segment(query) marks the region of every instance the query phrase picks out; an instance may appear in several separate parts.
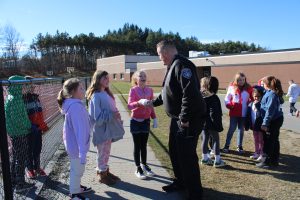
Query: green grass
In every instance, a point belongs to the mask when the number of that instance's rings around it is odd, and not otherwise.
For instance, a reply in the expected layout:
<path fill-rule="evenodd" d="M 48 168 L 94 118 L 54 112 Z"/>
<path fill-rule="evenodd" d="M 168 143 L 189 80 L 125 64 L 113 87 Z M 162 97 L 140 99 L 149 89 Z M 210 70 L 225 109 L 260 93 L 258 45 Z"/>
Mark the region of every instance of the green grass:
<path fill-rule="evenodd" d="M 109 84 L 111 85 L 111 89 L 114 94 L 128 94 L 131 87 L 132 87 L 131 84 L 132 83 L 120 81 L 113 81 Z M 154 93 L 162 92 L 161 91 L 161 87 L 159 86 L 148 86 L 151 87 L 153 89 Z"/>
<path fill-rule="evenodd" d="M 298 188 L 300 187 L 300 174 L 298 168 L 300 165 L 300 135 L 287 130 L 281 130 L 280 140 L 281 142 L 281 153 L 280 166 L 275 170 L 270 170 L 260 169 L 255 166 L 255 162 L 249 159 L 254 148 L 252 132 L 245 132 L 244 139 L 244 148 L 246 151 L 244 155 L 239 155 L 234 151 L 236 142 L 236 132 L 231 143 L 232 152 L 229 154 L 222 154 L 221 156 L 227 164 L 226 167 L 217 169 L 210 166 L 206 166 L 200 165 L 201 173 L 201 179 L 204 190 L 204 199 L 214 199 L 218 200 L 233 199 L 244 199 L 248 200 L 253 199 L 295 199 L 299 198 L 300 193 Z M 155 108 L 158 121 L 159 128 L 155 129 L 151 129 L 151 133 L 149 139 L 149 144 L 157 157 L 172 177 L 173 175 L 172 168 L 168 153 L 169 118 L 162 107 Z M 224 143 L 229 124 L 229 117 L 224 113 L 223 120 L 224 131 L 220 135 L 220 144 L 222 149 Z M 200 160 L 202 155 L 201 144 L 201 139 L 199 139 L 199 144 L 197 150 L 198 155 Z M 126 102 L 128 95 L 124 95 L 121 99 L 123 103 L 127 106 Z"/>

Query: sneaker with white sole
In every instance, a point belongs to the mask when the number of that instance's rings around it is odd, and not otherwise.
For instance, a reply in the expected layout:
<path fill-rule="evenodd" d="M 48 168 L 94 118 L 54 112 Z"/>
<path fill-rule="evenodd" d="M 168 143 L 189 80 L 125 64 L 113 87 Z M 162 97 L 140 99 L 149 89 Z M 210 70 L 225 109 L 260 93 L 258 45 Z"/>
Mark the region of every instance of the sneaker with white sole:
<path fill-rule="evenodd" d="M 244 152 L 243 148 L 244 147 L 241 146 L 237 147 L 237 151 L 239 154 L 243 154 Z"/>
<path fill-rule="evenodd" d="M 78 194 L 72 194 L 71 196 L 71 200 L 89 200 L 89 198 L 82 196 L 84 195 Z"/>
<path fill-rule="evenodd" d="M 215 155 L 214 150 L 211 150 L 210 153 L 210 157 L 211 159 L 215 157 Z"/>
<path fill-rule="evenodd" d="M 220 167 L 222 167 L 226 165 L 224 161 L 221 159 L 220 158 L 219 162 L 216 162 L 216 159 L 213 166 L 217 168 Z"/>
<path fill-rule="evenodd" d="M 259 162 L 265 162 L 266 158 L 264 155 L 260 155 L 257 159 L 256 161 Z"/>
<path fill-rule="evenodd" d="M 144 172 L 140 166 L 138 167 L 137 168 L 137 169 L 135 173 L 136 177 L 137 177 L 142 180 L 147 178 L 144 173 Z"/>
<path fill-rule="evenodd" d="M 225 145 L 223 149 L 222 150 L 223 153 L 229 153 L 229 146 Z"/>
<path fill-rule="evenodd" d="M 250 160 L 251 159 L 255 160 L 259 158 L 260 155 L 256 153 L 254 153 L 254 154 L 250 156 Z"/>
<path fill-rule="evenodd" d="M 209 158 L 207 159 L 202 159 L 201 162 L 202 165 L 212 165 L 213 163 L 213 161 Z"/>
<path fill-rule="evenodd" d="M 141 165 L 143 172 L 144 170 L 144 174 L 147 176 L 152 177 L 155 175 L 154 173 L 148 165 L 144 164 Z"/>

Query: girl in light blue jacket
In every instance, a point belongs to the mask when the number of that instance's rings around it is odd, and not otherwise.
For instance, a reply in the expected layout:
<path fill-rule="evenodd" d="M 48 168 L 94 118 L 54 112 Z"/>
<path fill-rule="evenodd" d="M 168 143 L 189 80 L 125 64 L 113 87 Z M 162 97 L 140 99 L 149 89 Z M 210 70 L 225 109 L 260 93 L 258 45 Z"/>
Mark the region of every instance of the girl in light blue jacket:
<path fill-rule="evenodd" d="M 109 76 L 107 72 L 98 70 L 94 74 L 92 79 L 91 84 L 87 91 L 87 98 L 89 101 L 89 115 L 92 123 L 93 143 L 97 148 L 97 173 L 100 177 L 99 182 L 109 185 L 115 184 L 120 178 L 116 176 L 109 172 L 108 162 L 110 154 L 111 147 L 111 143 L 123 138 L 124 131 L 120 114 L 116 106 L 115 100 L 113 95 L 109 88 Z"/>

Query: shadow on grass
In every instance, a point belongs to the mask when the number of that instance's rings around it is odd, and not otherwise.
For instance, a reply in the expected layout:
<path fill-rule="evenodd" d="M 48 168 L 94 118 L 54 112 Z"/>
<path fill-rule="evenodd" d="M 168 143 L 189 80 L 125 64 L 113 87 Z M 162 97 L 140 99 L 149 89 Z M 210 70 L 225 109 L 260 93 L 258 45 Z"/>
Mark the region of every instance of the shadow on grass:
<path fill-rule="evenodd" d="M 262 198 L 258 198 L 245 195 L 222 192 L 207 188 L 204 188 L 204 191 L 203 200 L 212 200 L 210 199 L 217 200 L 262 200 Z"/>
<path fill-rule="evenodd" d="M 260 169 L 255 170 L 251 169 L 235 168 L 234 165 L 228 165 L 222 168 L 222 169 L 227 170 L 235 170 L 239 172 L 249 173 L 262 175 L 267 174 L 268 174 L 278 179 L 290 182 L 300 183 L 300 175 L 299 171 L 300 161 L 300 157 L 294 156 L 295 155 L 280 154 L 279 166 L 275 167 L 270 167 L 270 168 L 263 171 Z M 230 156 L 230 154 L 222 154 L 222 156 L 225 160 L 233 162 L 242 163 L 246 165 L 254 165 L 257 163 L 249 160 L 244 160 L 244 158 L 242 157 L 237 156 L 237 157 Z"/>

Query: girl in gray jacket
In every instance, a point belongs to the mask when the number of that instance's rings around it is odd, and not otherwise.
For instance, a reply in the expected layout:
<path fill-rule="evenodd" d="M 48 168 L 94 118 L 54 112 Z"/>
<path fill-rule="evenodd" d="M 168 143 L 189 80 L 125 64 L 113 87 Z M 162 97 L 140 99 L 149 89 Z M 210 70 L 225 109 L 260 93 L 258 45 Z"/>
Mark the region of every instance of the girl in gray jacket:
<path fill-rule="evenodd" d="M 91 121 L 92 125 L 93 143 L 97 148 L 97 173 L 100 177 L 99 182 L 109 185 L 115 184 L 120 178 L 116 176 L 109 172 L 108 162 L 110 154 L 111 147 L 111 143 L 123 138 L 124 132 L 120 114 L 116 106 L 115 100 L 113 95 L 109 88 L 109 74 L 105 71 L 101 71 L 97 70 L 94 74 L 92 79 L 91 84 L 87 91 L 87 98 L 89 101 L 89 114 Z"/>

